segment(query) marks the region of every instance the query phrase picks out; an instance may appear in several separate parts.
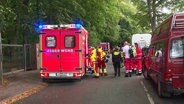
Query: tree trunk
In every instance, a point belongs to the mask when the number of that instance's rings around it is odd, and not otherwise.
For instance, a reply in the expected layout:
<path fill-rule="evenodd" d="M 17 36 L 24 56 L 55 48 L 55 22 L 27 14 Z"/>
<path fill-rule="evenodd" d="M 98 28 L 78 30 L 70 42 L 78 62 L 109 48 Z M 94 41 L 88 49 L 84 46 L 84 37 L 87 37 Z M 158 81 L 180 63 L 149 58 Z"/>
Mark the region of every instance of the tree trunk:
<path fill-rule="evenodd" d="M 151 2 L 152 4 L 151 0 L 147 0 L 148 11 L 150 22 L 151 28 L 153 32 L 152 22 L 153 24 L 152 17 L 152 9 Z"/>
<path fill-rule="evenodd" d="M 157 19 L 156 12 L 156 0 L 153 0 L 152 5 L 152 15 L 153 13 L 152 18 L 152 31 L 155 29 L 156 25 L 156 17 Z"/>
<path fill-rule="evenodd" d="M 156 26 L 156 17 L 157 19 L 156 12 L 156 0 L 147 0 L 148 11 L 149 17 L 150 18 L 151 28 L 152 32 L 153 32 Z"/>

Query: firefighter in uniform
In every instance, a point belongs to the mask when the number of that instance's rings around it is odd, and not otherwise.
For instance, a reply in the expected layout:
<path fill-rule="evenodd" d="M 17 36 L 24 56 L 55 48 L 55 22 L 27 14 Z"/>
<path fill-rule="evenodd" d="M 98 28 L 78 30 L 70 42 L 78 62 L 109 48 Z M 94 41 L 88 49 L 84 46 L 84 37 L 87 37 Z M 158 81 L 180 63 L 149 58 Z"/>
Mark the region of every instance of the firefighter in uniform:
<path fill-rule="evenodd" d="M 99 76 L 98 63 L 96 59 L 97 59 L 97 54 L 95 53 L 97 53 L 95 48 L 92 48 L 90 57 L 91 65 L 93 69 L 94 73 L 94 76 L 98 78 Z"/>
<path fill-rule="evenodd" d="M 106 62 L 106 55 L 105 51 L 103 51 L 102 47 L 99 47 L 97 50 L 97 54 L 98 58 L 97 56 L 98 66 L 100 71 L 100 75 L 102 76 L 104 76 L 102 75 L 107 76 Z"/>
<path fill-rule="evenodd" d="M 137 72 L 136 70 L 137 73 L 135 74 L 140 75 L 142 74 L 142 50 L 139 46 L 138 43 L 135 43 L 136 51 L 135 62 L 136 60 L 137 68 L 136 66 Z"/>

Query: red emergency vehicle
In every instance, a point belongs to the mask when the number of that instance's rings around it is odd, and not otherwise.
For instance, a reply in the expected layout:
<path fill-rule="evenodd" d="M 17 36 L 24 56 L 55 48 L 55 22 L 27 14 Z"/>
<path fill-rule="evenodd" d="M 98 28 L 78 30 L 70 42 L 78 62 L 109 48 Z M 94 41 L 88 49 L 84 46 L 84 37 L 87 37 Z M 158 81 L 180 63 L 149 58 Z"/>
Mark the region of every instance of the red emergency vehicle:
<path fill-rule="evenodd" d="M 106 53 L 110 53 L 110 43 L 106 42 L 102 42 L 101 44 L 100 42 L 100 45 L 102 48 Z"/>
<path fill-rule="evenodd" d="M 40 73 L 41 77 L 43 80 L 48 79 L 80 79 L 85 74 L 88 63 L 87 57 L 88 53 L 88 33 L 85 29 L 85 28 L 78 24 L 67 24 L 65 25 L 43 25 L 41 30 L 40 41 L 41 64 L 41 69 Z"/>
<path fill-rule="evenodd" d="M 145 78 L 150 78 L 157 84 L 158 88 L 158 95 L 161 97 L 166 97 L 170 96 L 174 94 L 183 93 L 184 91 L 184 13 L 179 13 L 181 14 L 174 14 L 172 15 L 167 19 L 159 26 L 158 26 L 152 34 L 151 44 L 144 59 L 143 76 L 144 74 Z"/>

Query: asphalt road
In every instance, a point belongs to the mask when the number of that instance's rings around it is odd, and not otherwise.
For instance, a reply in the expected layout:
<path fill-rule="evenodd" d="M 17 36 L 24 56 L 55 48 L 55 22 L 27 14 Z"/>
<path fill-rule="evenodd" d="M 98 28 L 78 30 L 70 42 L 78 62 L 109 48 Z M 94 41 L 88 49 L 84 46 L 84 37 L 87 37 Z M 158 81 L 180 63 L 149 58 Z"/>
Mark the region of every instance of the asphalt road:
<path fill-rule="evenodd" d="M 123 72 L 123 68 L 121 77 L 114 78 L 113 75 L 113 69 L 111 64 L 109 64 L 108 67 L 108 71 L 109 75 L 105 77 L 95 78 L 94 78 L 90 76 L 85 77 L 83 80 L 79 81 L 56 81 L 48 83 L 49 84 L 47 88 L 46 88 L 40 92 L 22 100 L 18 102 L 15 103 L 18 104 L 183 104 L 184 102 L 184 95 L 176 96 L 169 98 L 163 99 L 159 98 L 156 92 L 156 86 L 151 82 L 146 80 L 141 76 L 135 76 L 135 75 L 130 78 L 125 78 Z"/>

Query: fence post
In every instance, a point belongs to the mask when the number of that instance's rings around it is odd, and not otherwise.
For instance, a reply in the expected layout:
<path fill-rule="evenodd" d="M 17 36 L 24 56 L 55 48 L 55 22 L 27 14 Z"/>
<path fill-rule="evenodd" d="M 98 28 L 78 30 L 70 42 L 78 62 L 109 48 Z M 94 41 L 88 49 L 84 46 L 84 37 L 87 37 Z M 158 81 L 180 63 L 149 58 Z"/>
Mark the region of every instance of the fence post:
<path fill-rule="evenodd" d="M 3 63 L 2 65 L 3 59 L 2 48 L 2 44 L 1 31 L 0 34 L 0 77 L 2 85 L 4 84 L 3 77 Z"/>
<path fill-rule="evenodd" d="M 24 52 L 23 50 L 24 54 L 24 71 L 27 71 L 27 66 L 26 68 L 27 64 L 27 60 L 26 56 L 27 58 L 26 51 L 26 45 L 25 43 L 23 49 L 24 47 Z"/>

